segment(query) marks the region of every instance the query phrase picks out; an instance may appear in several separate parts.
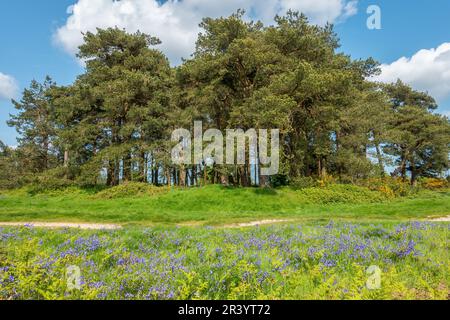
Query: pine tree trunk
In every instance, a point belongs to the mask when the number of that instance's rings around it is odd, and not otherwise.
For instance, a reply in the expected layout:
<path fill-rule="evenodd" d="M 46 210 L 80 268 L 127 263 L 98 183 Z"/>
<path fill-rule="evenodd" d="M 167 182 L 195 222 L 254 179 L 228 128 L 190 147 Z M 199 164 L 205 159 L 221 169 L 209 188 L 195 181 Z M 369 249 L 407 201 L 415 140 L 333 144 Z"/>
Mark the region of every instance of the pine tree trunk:
<path fill-rule="evenodd" d="M 153 185 L 158 186 L 159 184 L 159 174 L 158 170 L 159 172 L 157 165 L 154 170 L 153 168 L 152 177 L 152 181 Z"/>
<path fill-rule="evenodd" d="M 417 184 L 417 172 L 414 167 L 411 170 L 411 186 L 416 186 Z"/>
<path fill-rule="evenodd" d="M 244 187 L 248 187 L 249 183 L 248 182 L 248 175 L 246 167 L 248 167 L 245 165 L 241 165 L 239 168 L 239 173 L 241 182 L 241 186 Z"/>
<path fill-rule="evenodd" d="M 147 181 L 147 157 L 145 152 L 141 152 L 141 156 L 140 175 L 139 180 L 142 182 L 146 183 Z"/>
<path fill-rule="evenodd" d="M 114 174 L 114 165 L 112 161 L 108 161 L 107 174 L 107 178 L 106 185 L 109 186 L 113 186 Z"/>
<path fill-rule="evenodd" d="M 170 169 L 168 169 L 170 168 L 166 169 L 166 174 L 167 186 L 169 186 L 170 188 L 171 184 L 171 178 Z"/>
<path fill-rule="evenodd" d="M 402 154 L 401 159 L 401 163 L 400 168 L 401 176 L 403 180 L 406 180 L 406 158 L 404 154 Z"/>
<path fill-rule="evenodd" d="M 317 161 L 317 169 L 318 175 L 321 179 L 322 175 L 322 164 L 320 156 Z"/>
<path fill-rule="evenodd" d="M 123 161 L 123 178 L 124 182 L 131 181 L 131 170 L 132 172 L 131 165 L 131 154 L 129 153 L 127 153 L 124 158 Z"/>
<path fill-rule="evenodd" d="M 191 169 L 191 186 L 195 186 L 196 184 L 196 166 L 194 165 Z"/>
<path fill-rule="evenodd" d="M 48 162 L 49 144 L 49 140 L 47 136 L 45 136 L 43 140 L 43 147 L 44 151 L 43 160 L 43 171 L 48 169 Z"/>
<path fill-rule="evenodd" d="M 64 154 L 64 164 L 63 164 L 66 169 L 69 165 L 69 150 L 67 149 L 65 149 Z"/>
<path fill-rule="evenodd" d="M 225 170 L 225 172 L 221 172 L 220 175 L 220 183 L 225 186 L 228 186 L 229 185 L 229 181 L 228 177 L 227 168 L 226 169 L 224 165 L 222 169 L 223 170 Z"/>
<path fill-rule="evenodd" d="M 112 183 L 112 184 L 110 185 L 115 186 L 119 185 L 120 179 L 120 162 L 119 158 L 116 158 L 114 162 L 114 173 Z"/>
<path fill-rule="evenodd" d="M 380 171 L 381 177 L 384 177 L 385 175 L 384 165 L 382 156 L 379 144 L 377 143 L 375 143 L 376 151 L 378 162 L 379 167 Z"/>

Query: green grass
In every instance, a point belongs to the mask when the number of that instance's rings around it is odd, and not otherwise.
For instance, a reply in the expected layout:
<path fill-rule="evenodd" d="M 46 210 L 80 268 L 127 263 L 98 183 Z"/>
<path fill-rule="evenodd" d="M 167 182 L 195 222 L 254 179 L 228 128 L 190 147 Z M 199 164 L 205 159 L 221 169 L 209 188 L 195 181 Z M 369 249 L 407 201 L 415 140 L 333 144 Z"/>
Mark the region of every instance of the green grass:
<path fill-rule="evenodd" d="M 65 190 L 32 195 L 26 189 L 0 193 L 0 221 L 7 222 L 15 221 L 84 222 L 102 222 L 145 225 L 201 224 L 216 225 L 265 219 L 291 219 L 297 221 L 339 219 L 359 221 L 421 219 L 431 216 L 443 216 L 450 215 L 450 192 L 446 190 L 440 192 L 422 191 L 409 197 L 389 199 L 381 192 L 371 191 L 365 188 L 346 185 L 336 185 L 325 188 L 310 188 L 298 190 L 287 188 L 280 189 L 236 188 L 229 188 L 218 186 L 211 186 L 200 188 L 166 190 L 149 195 L 130 196 L 109 198 L 105 191 L 100 192 L 71 188 Z"/>

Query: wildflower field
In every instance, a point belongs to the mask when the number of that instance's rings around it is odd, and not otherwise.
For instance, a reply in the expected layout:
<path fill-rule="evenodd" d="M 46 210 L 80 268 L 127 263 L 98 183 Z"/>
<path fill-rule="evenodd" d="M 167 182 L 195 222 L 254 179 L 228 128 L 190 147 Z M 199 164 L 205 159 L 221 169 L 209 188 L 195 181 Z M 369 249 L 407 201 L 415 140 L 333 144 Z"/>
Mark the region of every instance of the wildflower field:
<path fill-rule="evenodd" d="M 0 228 L 0 299 L 449 299 L 450 288 L 449 223 L 414 222 L 358 223 L 339 222 L 315 223 L 309 222 L 301 225 L 282 225 L 235 229 L 204 227 L 191 228 L 169 227 L 128 227 L 115 231 L 45 230 L 31 226 Z M 81 273 L 80 289 L 67 287 L 67 269 L 70 265 L 78 267 Z M 369 286 L 370 282 L 379 277 L 378 287 Z"/>

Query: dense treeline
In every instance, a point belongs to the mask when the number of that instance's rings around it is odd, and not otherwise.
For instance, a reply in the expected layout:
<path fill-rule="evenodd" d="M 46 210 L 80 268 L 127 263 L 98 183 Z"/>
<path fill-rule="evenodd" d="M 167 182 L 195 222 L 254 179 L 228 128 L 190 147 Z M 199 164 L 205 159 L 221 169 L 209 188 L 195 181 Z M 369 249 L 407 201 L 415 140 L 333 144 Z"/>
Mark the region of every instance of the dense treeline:
<path fill-rule="evenodd" d="M 266 27 L 259 22 L 247 22 L 242 19 L 243 12 L 239 11 L 230 17 L 217 19 L 205 18 L 201 24 L 202 30 L 191 58 L 178 67 L 171 67 L 165 55 L 154 47 L 160 40 L 141 33 L 130 34 L 115 28 L 86 33 L 78 57 L 86 62 L 85 72 L 70 86 L 58 86 L 49 77 L 42 84 L 35 81 L 25 90 L 20 101 L 12 101 L 18 112 L 10 118 L 9 125 L 15 127 L 20 135 L 19 145 L 15 150 L 0 144 L 1 185 L 11 187 L 37 181 L 57 184 L 116 185 L 122 182 L 133 181 L 184 186 L 217 183 L 246 186 L 285 183 L 306 177 L 324 177 L 331 175 L 344 182 L 384 175 L 386 166 L 397 166 L 393 174 L 415 182 L 419 176 L 440 176 L 448 167 L 450 132 L 448 119 L 433 112 L 437 107 L 436 102 L 426 93 L 417 92 L 400 81 L 387 85 L 374 83 L 367 79 L 379 72 L 378 65 L 373 59 L 356 60 L 338 51 L 339 41 L 331 25 L 321 27 L 309 24 L 305 16 L 294 12 L 276 17 L 274 25 Z M 269 179 L 260 175 L 260 165 L 205 165 L 175 166 L 170 159 L 171 133 L 176 128 L 192 128 L 195 120 L 203 120 L 203 129 L 214 128 L 224 131 L 228 128 L 279 128 L 281 145 L 280 174 Z"/>

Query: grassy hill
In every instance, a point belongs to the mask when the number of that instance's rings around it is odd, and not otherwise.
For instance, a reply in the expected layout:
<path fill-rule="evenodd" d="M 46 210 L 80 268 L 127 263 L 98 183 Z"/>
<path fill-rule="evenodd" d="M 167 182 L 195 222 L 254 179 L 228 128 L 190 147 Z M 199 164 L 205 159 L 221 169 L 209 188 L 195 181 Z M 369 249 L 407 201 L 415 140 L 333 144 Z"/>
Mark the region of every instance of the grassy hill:
<path fill-rule="evenodd" d="M 35 193 L 26 188 L 14 191 L 0 191 L 0 222 L 21 221 L 110 222 L 116 223 L 149 225 L 154 224 L 201 224 L 216 225 L 265 219 L 288 219 L 297 221 L 314 220 L 342 219 L 359 221 L 384 220 L 422 219 L 431 216 L 444 216 L 450 214 L 450 191 L 420 191 L 409 197 L 399 197 L 393 198 L 382 192 L 351 185 L 331 185 L 323 188 L 315 187 L 299 189 L 286 188 L 276 189 L 244 188 L 230 188 L 219 186 L 209 186 L 201 188 L 179 189 L 157 188 L 140 184 L 132 184 L 104 190 L 72 188 L 62 190 Z"/>

